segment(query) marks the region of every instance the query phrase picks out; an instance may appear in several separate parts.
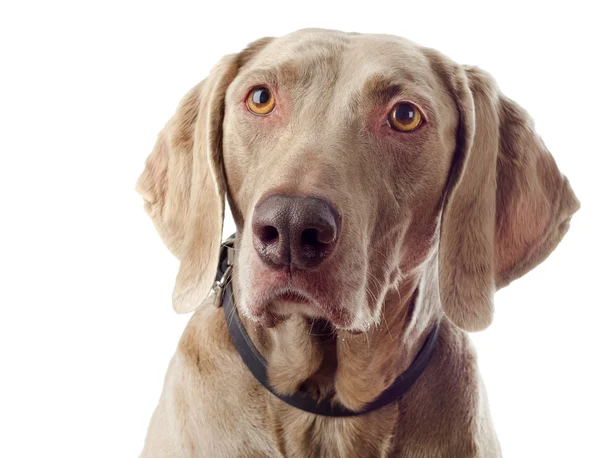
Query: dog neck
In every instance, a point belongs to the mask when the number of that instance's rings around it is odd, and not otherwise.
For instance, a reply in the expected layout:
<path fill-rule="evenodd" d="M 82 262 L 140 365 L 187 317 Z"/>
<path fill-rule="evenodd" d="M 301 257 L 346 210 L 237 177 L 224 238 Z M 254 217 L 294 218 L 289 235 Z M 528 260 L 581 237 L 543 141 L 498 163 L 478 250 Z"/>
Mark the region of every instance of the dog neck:
<path fill-rule="evenodd" d="M 300 391 L 305 392 L 317 400 L 332 399 L 351 410 L 359 410 L 372 401 L 391 384 L 394 379 L 408 368 L 441 314 L 434 257 L 427 268 L 406 276 L 398 287 L 390 288 L 384 298 L 380 323 L 357 336 L 342 330 L 337 332 L 326 320 L 313 320 L 295 313 L 272 328 L 260 326 L 242 317 L 243 324 L 254 344 L 268 362 L 269 383 L 278 393 L 290 395 Z"/>

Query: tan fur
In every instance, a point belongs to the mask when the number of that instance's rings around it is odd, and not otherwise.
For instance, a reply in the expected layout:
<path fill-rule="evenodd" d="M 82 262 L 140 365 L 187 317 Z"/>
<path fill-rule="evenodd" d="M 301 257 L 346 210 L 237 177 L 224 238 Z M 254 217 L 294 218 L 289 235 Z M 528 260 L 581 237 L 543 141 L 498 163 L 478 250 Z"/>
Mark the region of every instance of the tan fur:
<path fill-rule="evenodd" d="M 182 261 L 173 298 L 177 312 L 193 311 L 203 300 L 214 278 L 222 229 L 223 199 L 227 196 L 237 228 L 235 269 L 232 282 L 237 305 L 249 334 L 269 363 L 269 381 L 280 393 L 304 392 L 318 399 L 331 399 L 351 409 L 359 409 L 377 397 L 410 364 L 435 322 L 441 322 L 440 337 L 432 360 L 411 390 L 398 402 L 368 414 L 351 418 L 324 418 L 296 410 L 271 395 L 251 375 L 230 343 L 223 312 L 204 302 L 189 322 L 166 376 L 164 390 L 150 425 L 142 457 L 402 457 L 406 458 L 499 457 L 500 453 L 471 343 L 465 331 L 484 329 L 493 319 L 493 292 L 529 271 L 550 254 L 564 234 L 579 202 L 534 130 L 525 111 L 499 92 L 491 76 L 478 69 L 459 66 L 438 52 L 392 36 L 361 35 L 321 30 L 303 30 L 282 38 L 259 40 L 237 55 L 225 57 L 206 80 L 188 93 L 160 135 L 137 186 L 167 247 Z M 254 323 L 253 308 L 269 288 L 269 273 L 259 262 L 252 246 L 250 222 L 257 202 L 272 193 L 322 196 L 335 204 L 342 216 L 343 225 L 338 245 L 309 286 L 315 299 L 342 323 L 334 330 L 297 312 L 290 304 L 281 304 L 279 323 L 271 329 Z M 414 133 L 398 135 L 380 122 L 396 100 L 415 102 L 426 115 L 426 123 Z M 264 84 L 274 89 L 277 110 L 262 119 L 249 113 L 243 103 L 250 89 Z"/>

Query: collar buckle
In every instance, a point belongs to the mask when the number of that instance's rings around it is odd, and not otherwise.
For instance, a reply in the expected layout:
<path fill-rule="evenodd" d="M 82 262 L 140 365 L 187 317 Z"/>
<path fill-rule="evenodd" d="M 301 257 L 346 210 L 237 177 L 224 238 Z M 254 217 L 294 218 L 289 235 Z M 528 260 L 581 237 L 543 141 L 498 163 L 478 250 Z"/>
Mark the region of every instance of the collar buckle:
<path fill-rule="evenodd" d="M 222 300 L 224 291 L 230 279 L 232 270 L 233 270 L 233 266 L 229 264 L 223 275 L 220 279 L 215 281 L 213 285 L 212 290 L 215 296 L 213 304 L 216 308 L 220 308 L 222 305 Z"/>
<path fill-rule="evenodd" d="M 233 268 L 234 256 L 234 246 L 235 236 L 231 236 L 222 244 L 218 272 L 223 272 L 219 279 L 218 275 L 212 287 L 212 292 L 214 295 L 214 299 L 213 304 L 215 308 L 221 308 L 223 301 L 223 294 L 225 289 L 230 281 Z M 226 267 L 224 271 L 221 268 Z"/>

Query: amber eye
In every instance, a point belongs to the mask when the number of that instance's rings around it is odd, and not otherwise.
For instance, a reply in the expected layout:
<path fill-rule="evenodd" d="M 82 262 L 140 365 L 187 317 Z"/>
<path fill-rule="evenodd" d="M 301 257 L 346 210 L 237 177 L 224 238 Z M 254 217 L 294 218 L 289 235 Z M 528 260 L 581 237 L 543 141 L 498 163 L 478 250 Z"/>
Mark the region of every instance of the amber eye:
<path fill-rule="evenodd" d="M 252 90 L 248 96 L 247 101 L 247 106 L 250 111 L 255 114 L 260 115 L 266 115 L 270 114 L 273 110 L 275 105 L 275 100 L 271 92 L 267 88 L 259 87 Z"/>
<path fill-rule="evenodd" d="M 394 107 L 388 118 L 390 126 L 396 130 L 404 132 L 409 132 L 418 128 L 422 122 L 422 116 L 419 110 L 413 105 L 407 102 L 402 102 Z"/>

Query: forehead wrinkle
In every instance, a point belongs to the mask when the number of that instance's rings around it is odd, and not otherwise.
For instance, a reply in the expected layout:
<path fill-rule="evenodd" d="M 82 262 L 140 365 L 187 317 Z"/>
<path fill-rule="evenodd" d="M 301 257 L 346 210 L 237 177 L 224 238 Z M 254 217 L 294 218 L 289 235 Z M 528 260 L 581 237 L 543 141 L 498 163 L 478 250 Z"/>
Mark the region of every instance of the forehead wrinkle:
<path fill-rule="evenodd" d="M 378 101 L 386 101 L 394 97 L 411 87 L 422 86 L 423 80 L 415 75 L 404 70 L 399 70 L 389 69 L 388 74 L 378 73 L 372 74 L 367 77 L 362 85 L 361 90 L 362 94 L 370 98 L 376 99 Z"/>
<path fill-rule="evenodd" d="M 353 88 L 347 91 L 348 96 L 344 97 L 347 110 L 351 112 L 356 112 L 367 102 L 374 105 L 385 105 L 396 98 L 403 97 L 421 105 L 430 112 L 434 107 L 434 99 L 430 98 L 434 92 L 429 82 L 422 83 L 412 76 L 393 76 L 377 73 L 362 79 L 363 83 L 359 82 L 351 83 Z"/>
<path fill-rule="evenodd" d="M 384 104 L 396 97 L 403 91 L 404 85 L 397 79 L 393 79 L 378 75 L 376 75 L 367 79 L 359 90 L 355 91 L 354 97 L 363 99 L 366 98 L 373 101 L 377 104 Z"/>
<path fill-rule="evenodd" d="M 266 84 L 275 87 L 279 87 L 280 85 L 288 83 L 288 80 L 294 80 L 294 75 L 282 70 L 278 65 L 273 67 L 261 67 L 249 69 L 241 75 L 240 74 L 242 80 L 255 84 Z"/>
<path fill-rule="evenodd" d="M 299 56 L 270 66 L 263 64 L 264 66 L 254 68 L 250 68 L 240 75 L 245 81 L 252 81 L 256 84 L 262 82 L 278 87 L 286 87 L 291 88 L 299 86 L 305 87 L 316 80 L 327 75 L 329 73 L 337 74 L 337 67 L 336 56 L 323 54 L 318 54 L 310 56 Z"/>
<path fill-rule="evenodd" d="M 332 70 L 335 74 L 339 68 L 342 56 L 348 48 L 349 39 L 345 36 L 333 36 L 325 31 L 320 32 L 315 29 L 314 34 L 309 35 L 298 32 L 277 39 L 256 59 L 254 69 L 249 67 L 247 75 L 252 75 L 253 71 L 267 71 L 267 75 L 272 80 L 278 79 L 283 83 L 291 85 L 305 85 L 317 78 L 328 75 Z"/>

